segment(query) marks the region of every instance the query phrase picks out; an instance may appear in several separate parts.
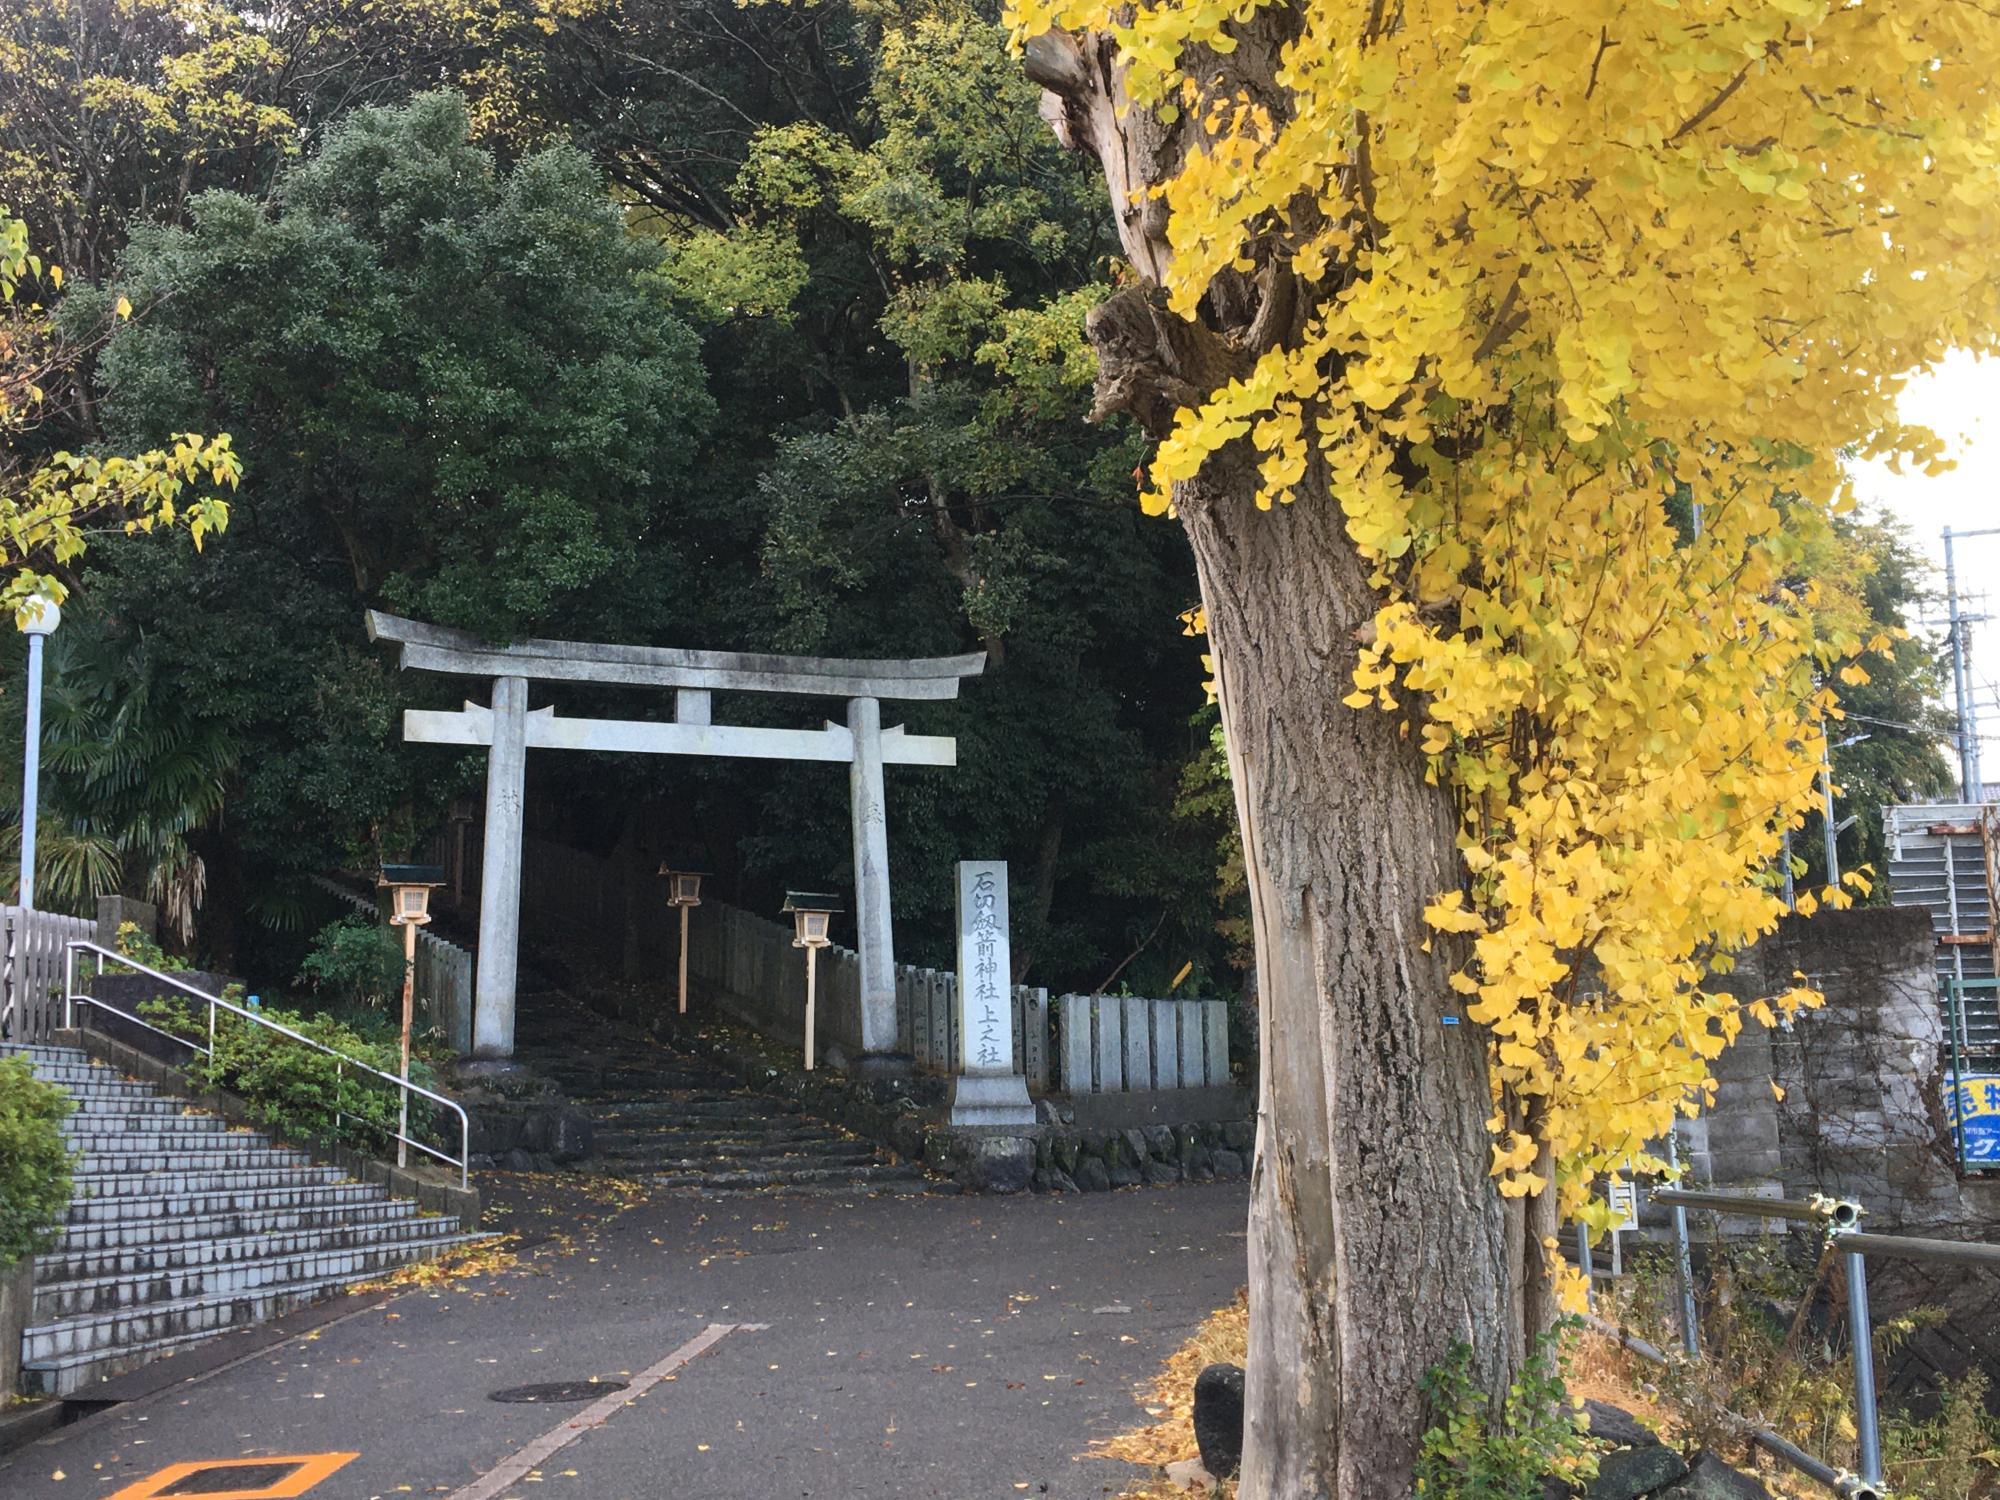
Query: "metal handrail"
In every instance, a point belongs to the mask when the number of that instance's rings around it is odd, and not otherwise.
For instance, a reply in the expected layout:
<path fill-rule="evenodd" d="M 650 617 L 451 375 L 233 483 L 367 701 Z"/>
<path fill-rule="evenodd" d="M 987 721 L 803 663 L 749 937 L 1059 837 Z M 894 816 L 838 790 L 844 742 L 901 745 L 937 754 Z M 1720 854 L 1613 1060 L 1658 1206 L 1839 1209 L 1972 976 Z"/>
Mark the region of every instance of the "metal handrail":
<path fill-rule="evenodd" d="M 406 1121 L 409 1095 L 415 1094 L 458 1115 L 461 1133 L 461 1151 L 458 1158 L 408 1136 L 401 1127 L 390 1133 L 400 1142 L 459 1170 L 461 1188 L 469 1185 L 469 1116 L 459 1103 L 326 1045 L 248 1009 L 240 1007 L 95 942 L 76 938 L 65 945 L 64 1029 L 73 1029 L 75 1004 L 80 1002 L 109 1013 L 209 1057 L 214 1055 L 216 1012 L 218 1008 L 336 1059 L 342 1070 L 349 1067 L 395 1085 L 401 1093 L 402 1119 Z M 207 1004 L 208 1046 L 165 1030 L 92 995 L 76 991 L 76 957 L 80 952 L 95 955 L 100 978 L 106 959 Z"/>
<path fill-rule="evenodd" d="M 1821 1222 L 1837 1233 L 1857 1224 L 1862 1214 L 1861 1205 L 1850 1200 L 1817 1198 L 1809 1203 L 1722 1192 L 1662 1188 L 1649 1194 L 1653 1201 L 1669 1206 L 1738 1214 L 1778 1220 Z"/>
<path fill-rule="evenodd" d="M 1840 1255 L 1846 1279 L 1850 1348 L 1854 1379 L 1859 1477 L 1837 1473 L 1773 1434 L 1752 1434 L 1769 1450 L 1847 1496 L 1881 1496 L 1883 1473 L 1866 1268 L 1869 1256 L 2000 1267 L 2000 1245 L 1867 1233 L 1858 1228 L 1864 1210 L 1855 1202 L 1816 1195 L 1808 1204 L 1723 1192 L 1656 1189 L 1651 1196 L 1682 1215 L 1690 1207 L 1771 1219 L 1819 1221 L 1824 1226 L 1827 1248 Z M 1683 1298 L 1687 1310 L 1684 1330 L 1691 1356 L 1700 1357 L 1693 1321 L 1693 1292 L 1684 1221 L 1676 1224 Z"/>

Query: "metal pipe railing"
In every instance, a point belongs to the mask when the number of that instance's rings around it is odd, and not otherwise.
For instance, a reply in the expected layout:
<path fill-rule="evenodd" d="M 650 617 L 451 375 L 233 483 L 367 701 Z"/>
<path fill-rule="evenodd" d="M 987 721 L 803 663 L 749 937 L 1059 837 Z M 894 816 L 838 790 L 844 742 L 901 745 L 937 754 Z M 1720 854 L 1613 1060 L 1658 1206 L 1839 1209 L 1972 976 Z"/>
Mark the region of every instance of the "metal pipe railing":
<path fill-rule="evenodd" d="M 401 1093 L 402 1117 L 406 1120 L 408 1099 L 413 1093 L 458 1116 L 462 1149 L 457 1157 L 409 1136 L 402 1128 L 389 1133 L 400 1142 L 459 1170 L 461 1188 L 469 1184 L 469 1117 L 458 1102 L 361 1061 L 246 1008 L 240 1007 L 95 942 L 77 939 L 66 944 L 64 967 L 64 1027 L 74 1029 L 74 1007 L 80 1003 L 109 1013 L 204 1055 L 214 1056 L 216 1013 L 219 1009 L 336 1059 L 336 1130 L 341 1122 L 337 1100 L 347 1067 L 394 1085 Z M 97 974 L 101 975 L 106 960 L 140 974 L 207 1005 L 207 1045 L 169 1032 L 107 1002 L 76 989 L 76 958 L 80 952 L 95 955 Z"/>
<path fill-rule="evenodd" d="M 1857 1232 L 1838 1235 L 1838 1243 L 1843 1250 L 1861 1256 L 2000 1267 L 2000 1245 L 1977 1242 L 1964 1242 Z"/>
<path fill-rule="evenodd" d="M 1769 1219 L 1822 1223 L 1838 1229 L 1846 1225 L 1858 1224 L 1862 1211 L 1860 1205 L 1848 1200 L 1817 1199 L 1809 1203 L 1732 1193 L 1658 1188 L 1651 1195 L 1654 1201 L 1672 1207 L 1740 1214 Z"/>
<path fill-rule="evenodd" d="M 1652 1193 L 1655 1200 L 1675 1209 L 1682 1297 L 1687 1319 L 1692 1318 L 1694 1305 L 1691 1267 L 1684 1225 L 1685 1210 L 1692 1208 L 1777 1220 L 1820 1222 L 1825 1228 L 1827 1247 L 1841 1256 L 1846 1286 L 1860 1476 L 1840 1474 L 1772 1434 L 1753 1432 L 1759 1443 L 1851 1500 L 1885 1496 L 1866 1264 L 1869 1256 L 2000 1268 L 2000 1245 L 1866 1233 L 1857 1228 L 1864 1210 L 1853 1201 L 1815 1197 L 1809 1204 L 1720 1192 L 1661 1189 Z M 1698 1339 L 1690 1343 L 1690 1357 L 1700 1358 Z"/>

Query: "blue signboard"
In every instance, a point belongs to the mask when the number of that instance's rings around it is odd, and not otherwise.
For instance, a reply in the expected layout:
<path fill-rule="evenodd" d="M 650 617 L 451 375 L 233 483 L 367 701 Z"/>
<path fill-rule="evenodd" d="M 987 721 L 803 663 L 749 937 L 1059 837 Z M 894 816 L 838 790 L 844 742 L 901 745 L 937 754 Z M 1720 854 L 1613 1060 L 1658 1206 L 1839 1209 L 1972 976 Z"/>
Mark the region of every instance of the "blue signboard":
<path fill-rule="evenodd" d="M 2000 1075 L 1964 1075 L 1946 1090 L 1946 1113 L 1955 1131 L 1962 1134 L 1963 1164 L 1970 1166 L 2000 1166 Z"/>

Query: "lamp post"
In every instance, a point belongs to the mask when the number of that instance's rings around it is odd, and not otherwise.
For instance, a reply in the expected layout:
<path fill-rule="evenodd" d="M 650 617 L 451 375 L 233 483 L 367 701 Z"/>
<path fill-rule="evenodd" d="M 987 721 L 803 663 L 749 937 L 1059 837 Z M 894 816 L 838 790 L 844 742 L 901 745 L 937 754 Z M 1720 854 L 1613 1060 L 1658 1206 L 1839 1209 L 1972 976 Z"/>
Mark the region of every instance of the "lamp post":
<path fill-rule="evenodd" d="M 21 814 L 19 904 L 25 909 L 35 907 L 36 829 L 39 795 L 39 764 L 41 743 L 42 665 L 44 640 L 59 627 L 62 612 L 53 599 L 37 594 L 23 604 L 16 623 L 28 641 L 25 744 Z"/>
<path fill-rule="evenodd" d="M 700 904 L 700 883 L 706 871 L 675 869 L 670 862 L 663 862 L 658 873 L 668 881 L 668 905 L 679 909 L 680 923 L 678 958 L 679 977 L 678 1012 L 685 1016 L 688 1008 L 688 954 L 690 910 Z"/>
<path fill-rule="evenodd" d="M 401 1078 L 406 1087 L 399 1092 L 398 1167 L 407 1166 L 408 1096 L 414 993 L 414 965 L 417 930 L 431 920 L 428 908 L 431 891 L 444 883 L 442 867 L 386 864 L 381 867 L 377 885 L 390 893 L 390 925 L 402 928 L 404 937 L 404 971 L 402 991 Z"/>
<path fill-rule="evenodd" d="M 830 945 L 829 928 L 830 914 L 842 910 L 836 898 L 822 893 L 788 891 L 781 912 L 793 914 L 795 925 L 794 946 L 805 948 L 807 961 L 804 1054 L 806 1071 L 813 1071 L 815 1064 L 816 954 L 819 949 Z"/>

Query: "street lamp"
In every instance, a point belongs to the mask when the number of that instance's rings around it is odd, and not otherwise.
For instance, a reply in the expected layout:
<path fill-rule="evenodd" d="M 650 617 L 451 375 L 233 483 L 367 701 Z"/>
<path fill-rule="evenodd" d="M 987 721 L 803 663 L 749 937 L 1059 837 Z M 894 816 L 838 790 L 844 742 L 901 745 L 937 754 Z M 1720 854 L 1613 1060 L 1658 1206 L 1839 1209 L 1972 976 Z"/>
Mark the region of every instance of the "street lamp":
<path fill-rule="evenodd" d="M 658 874 L 668 881 L 668 905 L 679 909 L 680 917 L 678 1011 L 685 1016 L 688 1008 L 688 969 L 689 913 L 693 907 L 700 905 L 700 883 L 706 871 L 676 868 L 671 861 L 661 863 Z"/>
<path fill-rule="evenodd" d="M 795 926 L 794 946 L 805 948 L 807 961 L 804 1051 L 806 1072 L 814 1070 L 815 1050 L 816 958 L 818 949 L 831 945 L 828 933 L 830 915 L 842 909 L 836 897 L 822 893 L 788 891 L 781 912 L 793 914 Z"/>
<path fill-rule="evenodd" d="M 405 1088 L 399 1092 L 398 1167 L 407 1166 L 408 1096 L 414 993 L 414 962 L 418 928 L 429 923 L 430 892 L 444 883 L 443 867 L 405 864 L 383 864 L 378 877 L 378 887 L 389 892 L 389 923 L 404 930 L 404 972 L 402 992 L 401 1075 Z"/>
<path fill-rule="evenodd" d="M 60 625 L 61 611 L 54 600 L 45 595 L 35 595 L 24 602 L 17 615 L 17 625 L 28 641 L 26 716 L 20 850 L 19 905 L 32 910 L 35 900 L 36 828 L 39 799 L 39 764 L 41 744 L 42 663 L 44 640 Z"/>

